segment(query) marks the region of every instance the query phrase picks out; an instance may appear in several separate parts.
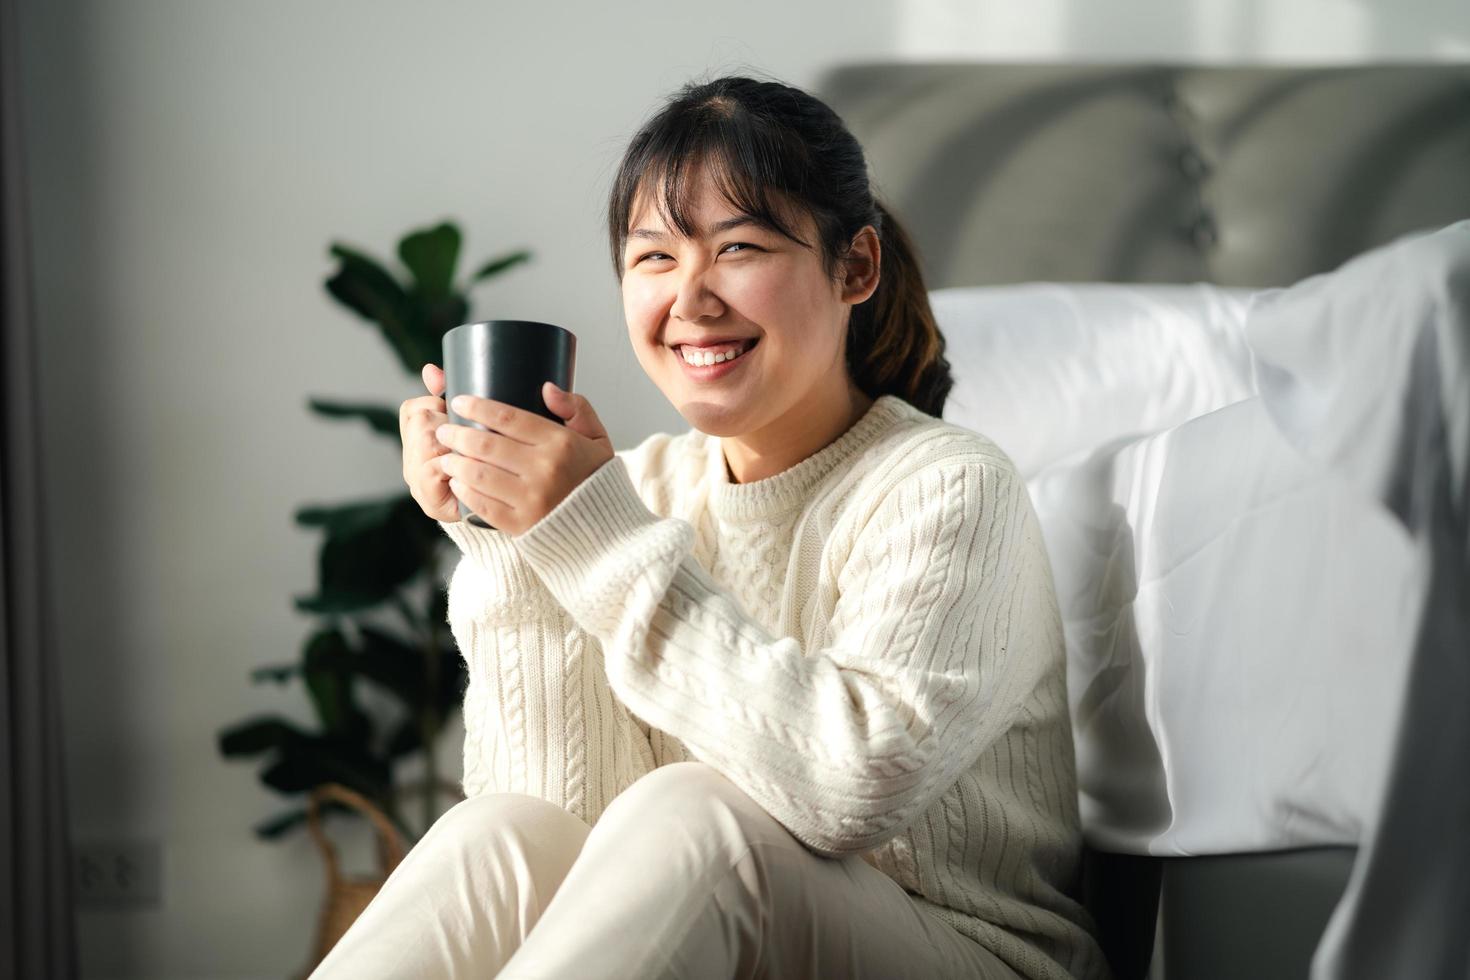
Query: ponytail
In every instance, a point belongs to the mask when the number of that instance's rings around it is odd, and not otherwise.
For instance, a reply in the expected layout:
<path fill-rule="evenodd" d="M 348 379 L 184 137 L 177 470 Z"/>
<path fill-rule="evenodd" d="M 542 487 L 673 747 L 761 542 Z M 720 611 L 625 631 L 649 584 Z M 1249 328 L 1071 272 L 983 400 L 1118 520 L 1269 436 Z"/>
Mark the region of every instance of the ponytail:
<path fill-rule="evenodd" d="M 946 342 L 935 321 L 915 248 L 898 221 L 875 198 L 874 207 L 881 254 L 879 284 L 871 298 L 853 309 L 847 335 L 846 360 L 853 382 L 871 398 L 893 393 L 931 416 L 940 417 L 953 382 L 949 363 L 944 354 Z"/>

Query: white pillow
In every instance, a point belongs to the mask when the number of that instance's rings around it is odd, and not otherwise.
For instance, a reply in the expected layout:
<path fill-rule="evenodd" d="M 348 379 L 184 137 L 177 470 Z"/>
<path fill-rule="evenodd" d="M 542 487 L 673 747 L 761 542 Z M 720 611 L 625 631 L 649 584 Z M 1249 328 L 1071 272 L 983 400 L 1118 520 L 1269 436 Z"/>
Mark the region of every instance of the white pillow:
<path fill-rule="evenodd" d="M 1027 283 L 1016 285 L 932 290 L 930 299 L 956 382 L 943 414 L 946 419 L 985 434 L 1009 454 L 1027 479 L 1055 461 L 1124 437 L 1159 431 L 1252 394 L 1250 356 L 1240 328 L 1253 291 L 1208 285 L 1160 285 Z"/>

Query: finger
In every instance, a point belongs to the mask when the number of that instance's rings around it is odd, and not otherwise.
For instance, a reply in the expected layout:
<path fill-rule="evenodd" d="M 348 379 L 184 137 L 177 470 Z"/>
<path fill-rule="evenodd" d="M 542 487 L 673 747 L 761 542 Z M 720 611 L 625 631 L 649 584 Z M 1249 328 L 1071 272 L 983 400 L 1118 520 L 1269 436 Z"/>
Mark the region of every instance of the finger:
<path fill-rule="evenodd" d="M 500 465 L 495 460 L 486 460 L 452 451 L 432 460 L 449 478 L 457 477 L 475 485 L 485 494 L 499 497 L 509 502 L 525 483 L 521 475 Z"/>
<path fill-rule="evenodd" d="M 461 484 L 457 480 L 450 483 L 451 491 L 457 500 L 465 505 L 471 512 L 484 520 L 494 528 L 503 529 L 513 521 L 514 508 L 495 499 L 484 495 L 474 489 Z"/>
<path fill-rule="evenodd" d="M 441 368 L 431 363 L 426 363 L 421 370 L 421 377 L 431 395 L 442 396 L 445 389 L 445 375 Z"/>
<path fill-rule="evenodd" d="M 440 441 L 436 435 L 434 427 L 426 426 L 421 438 L 423 447 L 419 455 L 432 459 L 455 452 L 452 448 Z"/>
<path fill-rule="evenodd" d="M 442 399 L 438 399 L 430 396 L 420 396 L 403 401 L 400 406 L 400 431 L 405 435 L 414 430 L 422 427 L 426 420 L 430 429 L 448 418 Z"/>
<path fill-rule="evenodd" d="M 547 402 L 554 411 L 565 420 L 565 427 L 586 437 L 595 439 L 607 437 L 607 431 L 588 399 L 583 394 L 566 391 L 548 381 L 543 390 L 548 395 Z"/>
<path fill-rule="evenodd" d="M 441 450 L 434 433 L 436 427 L 448 420 L 448 415 L 440 409 L 443 401 L 427 396 L 405 400 L 400 406 L 400 435 L 407 455 L 423 455 L 436 454 Z"/>
<path fill-rule="evenodd" d="M 520 478 L 492 466 L 462 457 L 451 456 L 439 461 L 445 468 L 451 493 L 473 511 L 493 524 L 500 525 L 493 514 L 497 512 L 502 519 L 517 510 L 510 502 Z"/>
<path fill-rule="evenodd" d="M 415 468 L 419 485 L 440 493 L 444 492 L 449 479 L 449 475 L 441 464 L 439 458 L 431 458 L 420 459 Z"/>
<path fill-rule="evenodd" d="M 449 417 L 445 412 L 431 411 L 415 418 L 414 437 L 422 446 L 421 455 L 436 456 L 453 451 L 438 438 L 437 431 L 440 426 L 449 423 Z"/>
<path fill-rule="evenodd" d="M 411 484 L 424 511 L 439 520 L 452 521 L 457 518 L 457 501 L 448 486 L 448 479 L 435 460 L 430 459 L 421 462 L 415 470 L 416 481 Z"/>
<path fill-rule="evenodd" d="M 450 477 L 439 464 L 438 459 L 432 458 L 421 461 L 415 472 L 418 478 L 417 485 L 420 492 L 425 495 L 431 504 L 441 508 L 454 504 L 454 497 L 448 486 Z"/>
<path fill-rule="evenodd" d="M 489 429 L 526 445 L 538 445 L 552 438 L 559 438 L 564 426 L 541 416 L 501 401 L 461 393 L 454 400 L 453 410 L 462 418 L 483 424 Z"/>
<path fill-rule="evenodd" d="M 540 456 L 536 449 L 496 432 L 489 432 L 447 422 L 434 429 L 433 438 L 449 451 L 469 459 L 494 465 L 518 476 L 528 473 Z"/>

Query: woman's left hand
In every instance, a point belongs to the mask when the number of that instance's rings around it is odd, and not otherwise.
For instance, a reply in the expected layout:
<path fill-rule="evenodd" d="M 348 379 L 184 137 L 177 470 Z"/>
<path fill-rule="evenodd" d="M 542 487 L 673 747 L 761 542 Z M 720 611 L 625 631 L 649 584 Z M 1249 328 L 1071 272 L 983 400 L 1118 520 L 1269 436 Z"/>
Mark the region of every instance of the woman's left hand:
<path fill-rule="evenodd" d="M 566 421 L 564 425 L 500 401 L 465 395 L 457 396 L 452 409 L 461 417 L 485 425 L 491 432 L 447 422 L 435 431 L 440 442 L 454 451 L 438 458 L 450 481 L 450 489 L 470 510 L 496 528 L 517 537 L 547 515 L 584 480 L 615 456 L 608 433 L 585 396 L 564 391 L 548 380 L 541 391 L 547 408 Z"/>

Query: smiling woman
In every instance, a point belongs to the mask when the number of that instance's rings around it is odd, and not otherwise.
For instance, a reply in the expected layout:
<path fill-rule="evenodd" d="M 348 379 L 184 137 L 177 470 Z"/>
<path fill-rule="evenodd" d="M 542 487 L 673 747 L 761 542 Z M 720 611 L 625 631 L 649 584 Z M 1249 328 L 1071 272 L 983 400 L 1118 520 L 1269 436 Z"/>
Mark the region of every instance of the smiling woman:
<path fill-rule="evenodd" d="M 631 343 L 645 371 L 694 428 L 723 438 L 732 475 L 740 483 L 779 473 L 828 443 L 862 416 L 877 395 L 889 392 L 938 417 L 952 382 L 912 246 L 898 224 L 868 190 L 864 155 L 834 112 L 811 96 L 796 100 L 785 86 L 745 93 L 717 82 L 672 102 L 633 138 L 614 182 L 607 217 L 613 264 L 620 281 Z M 749 338 L 766 340 L 765 349 L 735 370 L 686 369 L 679 346 L 706 347 Z"/>
<path fill-rule="evenodd" d="M 744 212 L 722 192 L 707 162 L 690 174 L 687 199 L 678 212 L 694 232 L 688 235 L 650 204 L 650 193 L 638 194 L 621 277 L 624 308 L 631 343 L 645 371 L 693 427 L 725 439 L 724 450 L 736 482 L 752 482 L 788 469 L 846 431 L 873 403 L 846 368 L 845 349 L 852 308 L 868 300 L 879 286 L 880 245 L 875 228 L 867 224 L 853 236 L 840 267 L 831 273 L 824 266 L 815 219 L 786 203 L 780 221 Z"/>
<path fill-rule="evenodd" d="M 393 874 L 314 976 L 1084 978 L 1110 975 L 1077 894 L 1081 838 L 1060 618 L 1045 546 L 1024 484 L 1010 459 L 987 437 L 939 418 L 952 380 L 916 259 L 903 232 L 870 192 L 863 151 L 826 104 L 781 82 L 729 77 L 684 86 L 632 139 L 611 191 L 608 228 L 631 344 L 644 371 L 692 426 L 614 453 L 588 400 L 546 387 L 547 402 L 566 426 L 482 400 L 466 409 L 492 432 L 447 427 L 442 454 L 431 433 L 443 404 L 432 396 L 405 413 L 405 473 L 437 453 L 468 505 L 497 528 L 440 521 L 463 554 L 450 582 L 448 619 L 467 663 L 463 802 L 444 815 Z"/>

